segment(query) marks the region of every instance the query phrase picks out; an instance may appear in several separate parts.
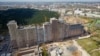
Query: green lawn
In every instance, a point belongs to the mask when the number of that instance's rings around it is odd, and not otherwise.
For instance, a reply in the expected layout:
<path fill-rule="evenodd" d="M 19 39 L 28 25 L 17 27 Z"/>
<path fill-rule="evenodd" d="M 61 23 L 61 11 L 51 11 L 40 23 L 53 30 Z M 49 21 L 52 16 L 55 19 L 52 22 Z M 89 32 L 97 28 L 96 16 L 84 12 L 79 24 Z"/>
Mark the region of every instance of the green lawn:
<path fill-rule="evenodd" d="M 91 56 L 100 56 L 97 54 L 100 54 L 100 50 L 95 52 L 91 52 L 94 50 L 100 48 L 100 43 L 99 43 L 96 41 L 92 39 L 96 37 L 92 37 L 90 38 L 89 38 L 78 40 L 77 41 L 79 44 L 80 45 L 89 53 L 90 53 Z"/>
<path fill-rule="evenodd" d="M 100 30 L 97 30 L 94 32 L 98 33 L 90 37 L 85 39 L 80 39 L 76 41 L 80 44 L 78 45 L 80 45 L 92 56 L 100 56 L 100 50 L 98 50 L 100 47 L 100 33 L 99 35 L 100 31 Z M 96 50 L 97 48 L 97 51 L 92 51 L 95 50 Z"/>
<path fill-rule="evenodd" d="M 99 26 L 100 24 L 100 18 L 91 18 L 83 17 L 83 19 L 87 19 L 89 22 L 88 21 L 86 28 L 87 26 L 89 30 L 88 31 L 93 35 L 89 38 L 83 39 L 78 39 L 77 41 L 81 47 L 82 46 L 91 56 L 100 56 L 100 49 L 99 51 L 100 45 L 100 27 L 98 27 L 94 26 L 98 24 Z M 95 50 L 97 51 L 94 51 Z"/>
<path fill-rule="evenodd" d="M 80 45 L 89 52 L 90 52 L 94 49 L 98 48 L 98 46 L 96 42 L 92 40 L 90 39 L 92 38 L 88 38 L 88 39 L 77 40 L 79 44 Z"/>
<path fill-rule="evenodd" d="M 92 56 L 100 56 L 100 51 L 94 51 L 96 52 L 92 52 L 91 55 Z"/>

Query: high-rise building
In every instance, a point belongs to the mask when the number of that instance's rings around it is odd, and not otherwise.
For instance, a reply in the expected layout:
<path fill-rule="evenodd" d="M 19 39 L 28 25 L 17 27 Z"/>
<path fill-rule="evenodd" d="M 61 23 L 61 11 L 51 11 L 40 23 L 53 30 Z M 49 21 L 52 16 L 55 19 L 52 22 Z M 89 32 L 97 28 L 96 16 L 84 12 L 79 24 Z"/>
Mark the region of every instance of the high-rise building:
<path fill-rule="evenodd" d="M 17 33 L 16 35 L 17 31 L 17 27 L 18 29 L 17 22 L 13 21 L 10 21 L 7 25 L 8 27 L 11 40 L 11 45 L 12 43 L 13 48 L 17 48 Z"/>
<path fill-rule="evenodd" d="M 60 33 L 59 28 L 59 21 L 57 19 L 53 18 L 51 18 L 51 22 L 52 32 L 52 40 L 54 41 L 58 41 Z"/>
<path fill-rule="evenodd" d="M 43 27 L 40 27 L 37 29 L 38 35 L 37 39 L 38 37 L 38 43 L 43 43 L 44 41 L 44 32 Z"/>
<path fill-rule="evenodd" d="M 32 46 L 36 44 L 37 43 L 37 39 L 36 36 L 37 38 L 36 28 L 34 26 L 33 28 L 29 29 L 31 28 L 27 29 L 28 40 L 29 42 L 28 41 L 29 46 Z"/>
<path fill-rule="evenodd" d="M 18 46 L 17 44 L 18 48 L 23 48 L 28 46 L 25 44 L 28 44 L 27 37 L 27 32 L 26 31 L 28 30 L 24 29 L 17 29 L 17 33 L 18 31 L 17 36 L 17 42 Z"/>
<path fill-rule="evenodd" d="M 42 25 L 44 26 L 35 26 L 37 27 L 33 26 L 23 27 L 18 27 L 16 22 L 15 21 L 11 21 L 7 24 L 9 31 L 11 39 L 11 41 L 13 48 L 19 48 L 30 47 L 36 44 L 47 42 L 54 41 L 64 40 L 63 39 L 77 36 L 81 36 L 84 32 L 84 29 L 82 25 L 80 24 L 70 25 L 64 22 L 64 20 L 62 19 L 51 18 L 50 21 L 51 22 L 46 22 Z"/>
<path fill-rule="evenodd" d="M 49 41 L 48 42 L 52 41 L 52 34 L 51 36 L 52 32 L 51 23 L 47 22 L 45 22 L 44 25 L 44 42 L 45 42 Z"/>

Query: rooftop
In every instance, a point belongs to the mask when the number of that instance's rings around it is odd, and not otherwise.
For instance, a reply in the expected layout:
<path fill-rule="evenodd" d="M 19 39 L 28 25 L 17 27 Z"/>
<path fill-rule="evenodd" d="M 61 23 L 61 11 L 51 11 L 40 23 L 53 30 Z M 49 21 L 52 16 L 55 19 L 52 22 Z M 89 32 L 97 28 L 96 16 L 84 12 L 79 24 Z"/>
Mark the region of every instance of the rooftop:
<path fill-rule="evenodd" d="M 10 21 L 9 21 L 7 25 L 11 24 L 15 24 L 18 23 L 14 20 Z"/>

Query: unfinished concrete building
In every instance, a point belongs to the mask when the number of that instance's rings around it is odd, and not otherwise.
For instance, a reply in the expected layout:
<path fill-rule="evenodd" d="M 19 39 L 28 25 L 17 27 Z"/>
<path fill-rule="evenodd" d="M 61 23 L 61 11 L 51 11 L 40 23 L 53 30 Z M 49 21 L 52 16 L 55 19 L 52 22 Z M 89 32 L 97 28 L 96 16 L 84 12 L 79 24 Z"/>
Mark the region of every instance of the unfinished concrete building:
<path fill-rule="evenodd" d="M 34 27 L 36 26 L 21 27 L 21 28 L 17 26 L 17 22 L 13 21 L 11 21 L 7 24 L 8 26 L 9 31 L 12 43 L 13 48 L 21 48 L 33 46 L 36 44 L 47 42 L 53 41 L 57 41 L 62 40 L 66 38 L 74 37 L 75 36 L 79 36 L 83 34 L 84 33 L 84 29 L 82 25 L 80 24 L 71 25 L 64 22 L 64 20 L 62 19 L 51 18 L 50 21 L 51 22 L 46 22 L 42 25 L 44 26 L 40 26 Z"/>
<path fill-rule="evenodd" d="M 13 21 L 11 21 L 7 24 L 9 31 L 11 42 L 11 43 L 13 46 L 13 48 L 17 48 L 17 33 L 16 35 L 17 31 L 17 27 L 18 29 L 17 22 Z"/>
<path fill-rule="evenodd" d="M 45 22 L 43 26 L 44 26 L 44 42 L 48 42 L 52 41 L 52 34 L 51 36 L 52 32 L 51 30 L 52 30 L 50 22 Z"/>

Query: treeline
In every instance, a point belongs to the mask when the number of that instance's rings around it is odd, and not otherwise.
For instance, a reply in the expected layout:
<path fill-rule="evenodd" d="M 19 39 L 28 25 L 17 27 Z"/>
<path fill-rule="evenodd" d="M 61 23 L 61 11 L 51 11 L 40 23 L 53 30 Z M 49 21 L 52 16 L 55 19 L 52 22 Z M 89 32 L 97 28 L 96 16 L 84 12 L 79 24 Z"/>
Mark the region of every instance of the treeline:
<path fill-rule="evenodd" d="M 22 9 L 16 9 L 2 10 L 0 12 L 0 30 L 5 29 L 7 29 L 7 26 L 6 25 L 8 21 L 13 20 L 18 21 L 16 22 L 20 25 L 36 24 L 40 24 L 46 21 L 50 21 L 48 20 L 52 17 L 54 17 L 58 18 L 59 16 L 60 15 L 56 12 L 54 12 L 46 10 L 42 10 L 30 9 L 26 9 L 20 8 Z"/>

